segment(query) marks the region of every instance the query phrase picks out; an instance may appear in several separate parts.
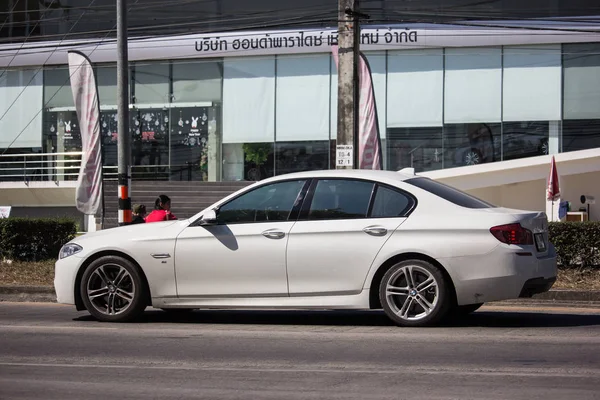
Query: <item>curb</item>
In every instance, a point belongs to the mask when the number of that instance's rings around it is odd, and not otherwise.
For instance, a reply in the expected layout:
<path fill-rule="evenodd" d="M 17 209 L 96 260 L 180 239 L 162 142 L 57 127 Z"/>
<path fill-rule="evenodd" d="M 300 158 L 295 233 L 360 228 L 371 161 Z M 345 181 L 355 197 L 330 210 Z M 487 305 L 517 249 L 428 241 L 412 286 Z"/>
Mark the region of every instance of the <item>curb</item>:
<path fill-rule="evenodd" d="M 0 286 L 0 302 L 56 302 L 56 296 L 54 287 L 50 286 Z"/>
<path fill-rule="evenodd" d="M 547 292 L 535 295 L 531 298 L 522 298 L 497 302 L 490 302 L 496 304 L 516 304 L 520 305 L 546 303 L 568 302 L 580 304 L 591 303 L 600 303 L 600 290 L 583 290 L 555 289 Z M 55 291 L 53 286 L 16 286 L 0 285 L 0 302 L 4 301 L 51 302 L 56 302 L 56 298 Z"/>

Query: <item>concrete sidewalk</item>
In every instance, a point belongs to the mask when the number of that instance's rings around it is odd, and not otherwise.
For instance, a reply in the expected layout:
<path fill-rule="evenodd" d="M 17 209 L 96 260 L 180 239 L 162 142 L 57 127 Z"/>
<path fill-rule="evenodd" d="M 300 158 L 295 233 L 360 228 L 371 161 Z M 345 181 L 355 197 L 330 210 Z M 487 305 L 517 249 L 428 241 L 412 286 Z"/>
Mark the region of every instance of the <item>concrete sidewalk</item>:
<path fill-rule="evenodd" d="M 555 289 L 548 292 L 537 295 L 530 299 L 520 299 L 508 300 L 500 302 L 486 303 L 487 304 L 501 304 L 508 305 L 512 304 L 519 305 L 530 305 L 534 306 L 542 304 L 567 305 L 576 305 L 580 307 L 592 306 L 593 307 L 600 307 L 600 290 L 579 290 Z M 0 301 L 17 302 L 56 302 L 54 287 L 50 286 L 0 286 Z"/>

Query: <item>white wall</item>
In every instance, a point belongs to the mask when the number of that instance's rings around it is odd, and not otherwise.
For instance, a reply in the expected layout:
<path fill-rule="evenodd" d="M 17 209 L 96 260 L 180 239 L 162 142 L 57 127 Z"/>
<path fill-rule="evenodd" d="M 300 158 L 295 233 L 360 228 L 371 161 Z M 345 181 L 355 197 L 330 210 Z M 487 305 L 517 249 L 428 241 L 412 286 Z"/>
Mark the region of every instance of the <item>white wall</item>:
<path fill-rule="evenodd" d="M 466 190 L 465 191 L 475 196 L 499 206 L 503 207 L 539 211 L 546 211 L 546 202 L 545 197 L 546 181 L 542 179 L 529 181 L 517 183 Z M 577 211 L 581 207 L 580 198 L 582 194 L 593 196 L 600 201 L 600 171 L 573 175 L 560 176 L 561 201 L 571 201 L 571 211 Z M 600 203 L 590 205 L 590 219 L 596 221 L 600 221 Z M 558 202 L 555 202 L 555 213 L 557 213 L 558 207 Z"/>
<path fill-rule="evenodd" d="M 31 182 L 27 187 L 24 183 L 8 182 L 2 182 L 0 185 L 0 206 L 27 207 L 75 207 L 75 182 L 64 182 L 59 186 L 52 182 Z"/>

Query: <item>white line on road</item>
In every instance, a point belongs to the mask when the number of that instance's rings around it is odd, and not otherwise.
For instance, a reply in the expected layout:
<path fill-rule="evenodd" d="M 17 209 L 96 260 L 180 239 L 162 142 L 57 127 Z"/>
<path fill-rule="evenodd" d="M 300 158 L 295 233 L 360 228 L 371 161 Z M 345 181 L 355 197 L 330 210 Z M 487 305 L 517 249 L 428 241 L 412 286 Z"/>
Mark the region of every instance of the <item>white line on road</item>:
<path fill-rule="evenodd" d="M 263 367 L 254 365 L 240 366 L 180 365 L 165 365 L 121 364 L 117 365 L 111 364 L 77 364 L 0 362 L 1 367 L 54 368 L 86 368 L 119 369 L 171 370 L 194 371 L 235 372 L 258 373 L 320 373 L 343 374 L 364 374 L 393 375 L 402 374 L 406 375 L 415 374 L 449 374 L 495 376 L 516 376 L 549 377 L 590 378 L 597 378 L 600 374 L 600 369 L 590 369 L 576 368 L 572 369 L 554 368 L 523 368 L 519 367 L 507 369 L 466 368 L 462 366 L 440 366 L 436 367 L 418 366 L 404 366 L 400 368 L 395 368 L 388 366 L 379 369 L 335 367 L 293 368 L 286 366 L 279 366 Z"/>

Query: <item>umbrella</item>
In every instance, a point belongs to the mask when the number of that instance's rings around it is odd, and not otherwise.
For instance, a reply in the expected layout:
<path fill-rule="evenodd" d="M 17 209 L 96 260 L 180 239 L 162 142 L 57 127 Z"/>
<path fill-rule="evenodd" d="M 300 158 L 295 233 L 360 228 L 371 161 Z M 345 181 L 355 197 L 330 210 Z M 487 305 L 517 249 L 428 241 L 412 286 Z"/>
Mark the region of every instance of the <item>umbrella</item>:
<path fill-rule="evenodd" d="M 548 181 L 547 192 L 546 196 L 547 200 L 552 201 L 552 213 L 551 220 L 555 219 L 554 218 L 554 211 L 553 213 L 554 206 L 554 202 L 560 198 L 560 192 L 558 174 L 556 166 L 555 158 L 556 157 L 552 156 L 551 163 L 551 167 Z"/>

